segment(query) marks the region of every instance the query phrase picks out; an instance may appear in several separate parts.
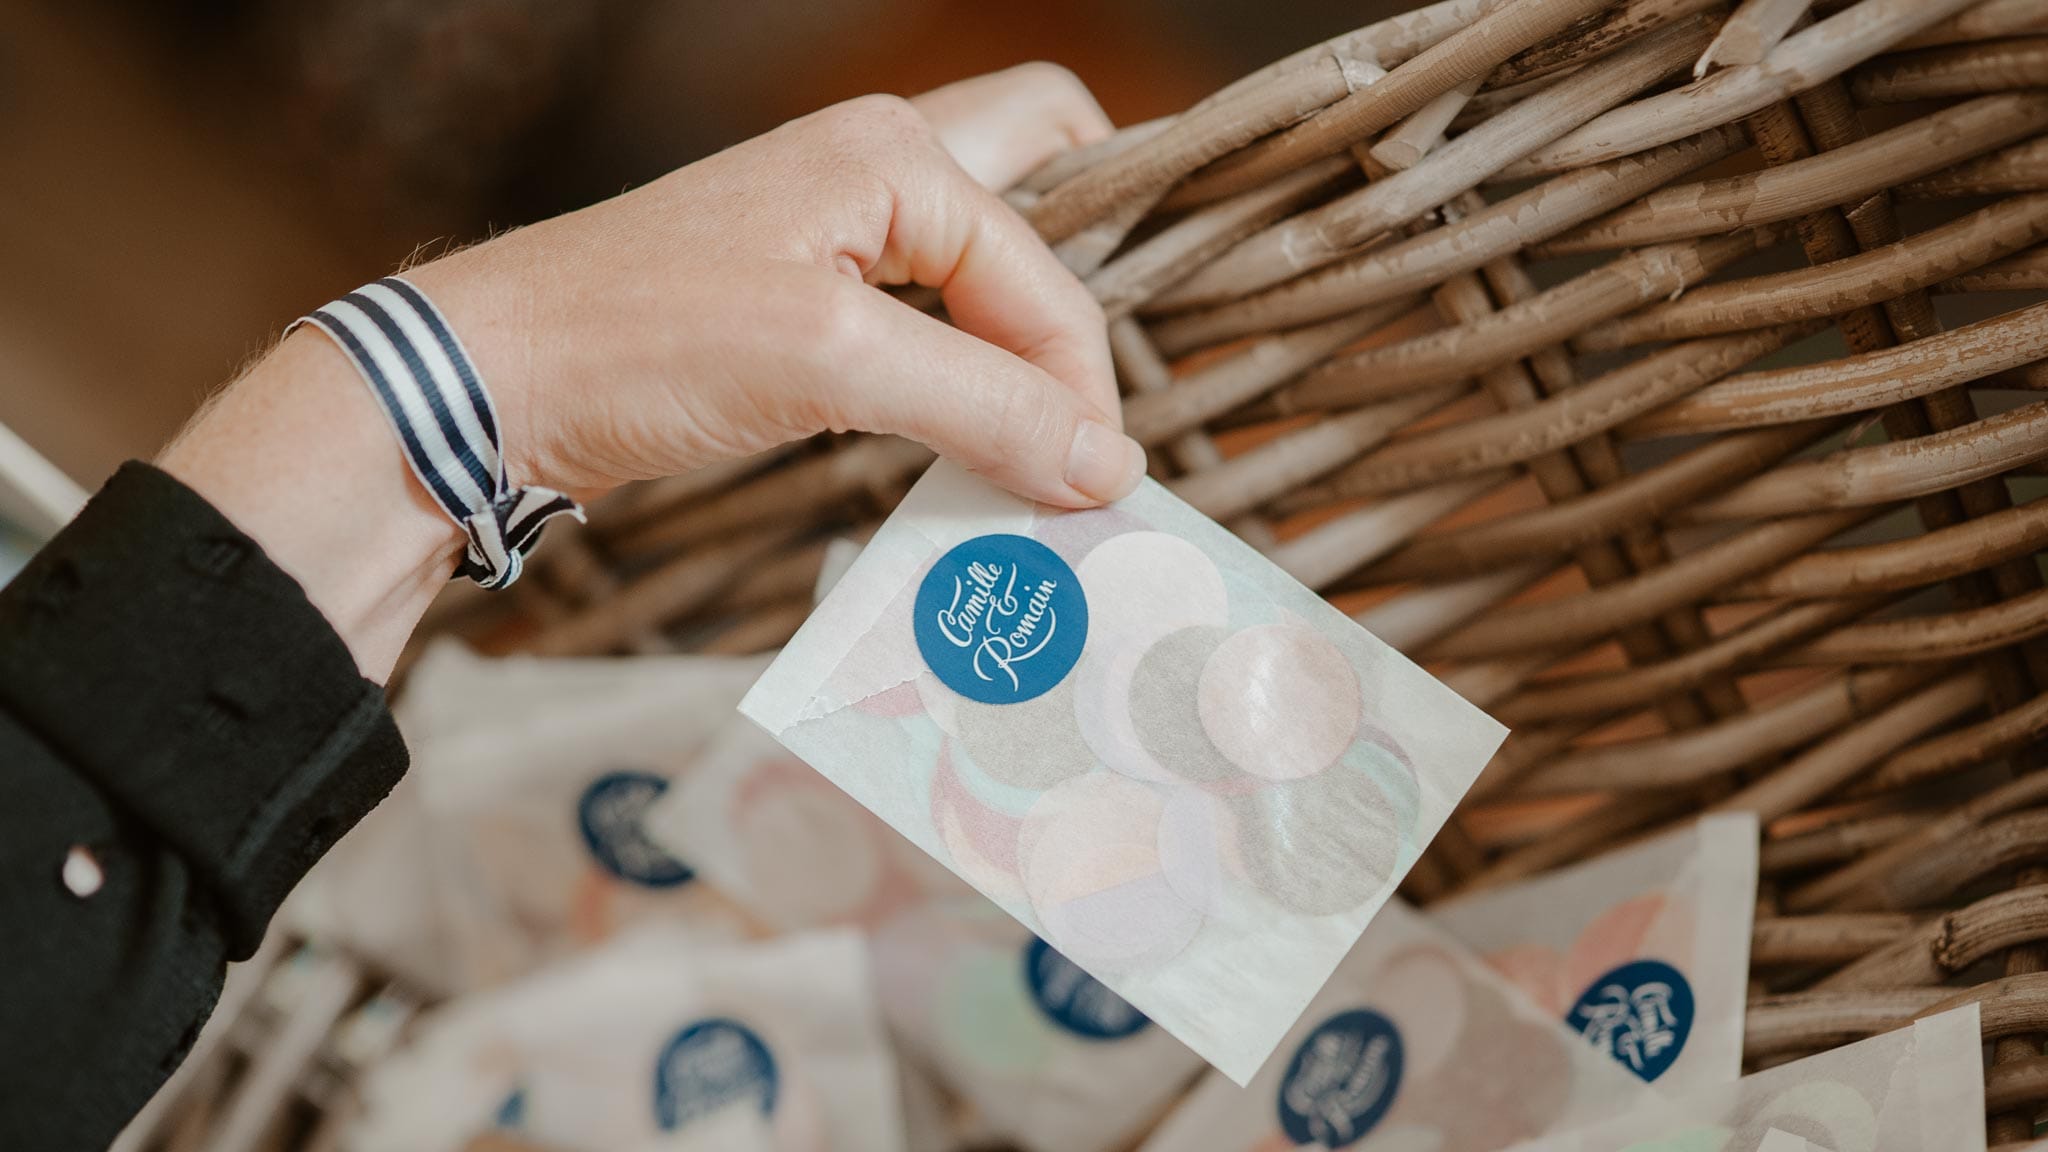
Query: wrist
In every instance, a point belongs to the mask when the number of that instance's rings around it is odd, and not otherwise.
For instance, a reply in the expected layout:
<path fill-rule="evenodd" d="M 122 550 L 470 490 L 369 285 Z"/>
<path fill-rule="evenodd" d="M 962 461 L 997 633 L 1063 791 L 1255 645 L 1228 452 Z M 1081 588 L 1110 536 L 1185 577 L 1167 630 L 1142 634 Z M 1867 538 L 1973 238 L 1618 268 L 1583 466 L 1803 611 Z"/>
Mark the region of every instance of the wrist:
<path fill-rule="evenodd" d="M 529 228 L 407 270 L 403 275 L 435 303 L 468 353 L 490 397 L 502 433 L 500 448 L 513 486 L 537 485 L 561 491 L 584 503 L 610 486 L 580 467 L 563 450 L 561 413 L 550 411 L 550 382 L 590 376 L 571 373 L 570 346 L 555 335 L 561 326 L 560 303 L 547 300 L 548 285 L 529 249 Z"/>
<path fill-rule="evenodd" d="M 202 496 L 262 546 L 272 561 L 293 577 L 347 643 L 365 677 L 383 680 L 423 611 L 453 573 L 464 537 L 412 474 L 389 426 L 346 358 L 321 333 L 301 328 L 285 339 L 274 352 L 209 404 L 158 460 L 158 465 Z"/>

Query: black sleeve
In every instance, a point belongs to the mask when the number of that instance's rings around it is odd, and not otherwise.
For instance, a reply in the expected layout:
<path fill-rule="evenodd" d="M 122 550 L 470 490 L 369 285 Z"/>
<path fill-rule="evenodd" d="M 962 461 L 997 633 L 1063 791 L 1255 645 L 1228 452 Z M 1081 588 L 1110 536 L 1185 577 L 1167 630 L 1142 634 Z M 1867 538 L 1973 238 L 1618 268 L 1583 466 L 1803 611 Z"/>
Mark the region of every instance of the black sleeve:
<path fill-rule="evenodd" d="M 0 978 L 0 1149 L 102 1149 L 186 1053 L 221 989 L 224 962 L 251 954 L 281 900 L 314 861 L 388 793 L 407 763 L 380 686 L 361 678 L 345 645 L 295 582 L 204 500 L 157 469 L 130 463 L 0 594 Z M 104 881 L 94 891 L 88 866 L 63 875 L 74 848 L 90 855 Z"/>

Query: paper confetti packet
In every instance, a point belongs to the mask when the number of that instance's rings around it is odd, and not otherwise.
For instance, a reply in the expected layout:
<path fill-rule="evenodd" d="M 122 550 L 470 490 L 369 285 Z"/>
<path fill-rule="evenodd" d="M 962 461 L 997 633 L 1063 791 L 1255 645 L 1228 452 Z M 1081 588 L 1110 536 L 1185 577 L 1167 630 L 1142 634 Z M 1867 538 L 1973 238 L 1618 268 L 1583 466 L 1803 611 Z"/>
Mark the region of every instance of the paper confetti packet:
<path fill-rule="evenodd" d="M 929 1069 L 976 1109 L 979 1131 L 1030 1152 L 1098 1152 L 1127 1146 L 1203 1068 L 1201 1058 L 984 898 L 971 894 L 910 909 L 879 929 L 871 943 L 883 1014 L 907 1061 Z"/>
<path fill-rule="evenodd" d="M 741 932 L 741 919 L 724 900 L 691 881 L 691 869 L 646 839 L 640 817 L 709 736 L 731 721 L 731 708 L 766 662 L 760 658 L 485 659 L 451 643 L 432 649 L 413 670 L 398 712 L 414 761 L 402 788 L 314 871 L 303 924 L 316 933 L 372 945 L 371 954 L 432 952 L 432 988 L 454 991 L 502 982 L 650 915 L 688 920 L 714 939 L 731 939 Z"/>
<path fill-rule="evenodd" d="M 351 1147 L 366 1152 L 442 1152 L 489 1128 L 503 1127 L 540 1146 L 575 1152 L 654 1148 L 765 1148 L 780 1152 L 896 1152 L 904 1145 L 895 1069 L 875 1003 L 865 944 L 851 932 L 815 933 L 744 945 L 709 947 L 666 924 L 632 929 L 599 949 L 500 988 L 463 997 L 429 1014 L 410 1044 L 374 1069 L 363 1084 L 364 1116 L 351 1132 Z"/>
<path fill-rule="evenodd" d="M 1751 813 L 1706 816 L 1689 827 L 1533 879 L 1432 906 L 1429 913 L 1541 1006 L 1668 1096 L 1740 1077 L 1749 952 L 1758 870 L 1758 824 Z"/>
<path fill-rule="evenodd" d="M 1978 1006 L 1972 1004 L 1917 1021 L 1911 1026 L 1753 1074 L 1733 1083 L 1711 1086 L 1574 1131 L 1516 1145 L 1511 1152 L 1639 1152 L 1647 1148 L 1730 1152 L 1757 1147 L 1773 1127 L 1835 1152 L 1985 1152 L 1983 1057 Z"/>
<path fill-rule="evenodd" d="M 1265 1067 L 1243 1089 L 1212 1073 L 1143 1146 L 1143 1152 L 1278 1152 L 1300 1147 L 1361 1152 L 1489 1152 L 1518 1140 L 1583 1124 L 1650 1099 L 1653 1091 L 1574 1036 L 1425 916 L 1396 899 L 1386 905 Z"/>
<path fill-rule="evenodd" d="M 1412 863 L 1505 735 L 1501 727 L 1222 529 L 1151 482 L 1111 507 L 1070 513 L 1031 505 L 942 462 L 926 474 L 740 706 L 779 741 L 1169 1032 L 1240 1082 L 1256 1071 Z"/>
<path fill-rule="evenodd" d="M 324 857 L 294 891 L 282 913 L 287 923 L 312 937 L 341 942 L 428 990 L 446 993 L 468 984 L 438 892 L 447 885 L 435 872 L 445 862 L 422 793 L 422 781 L 440 775 L 439 766 L 521 754 L 517 744 L 538 715 L 562 717 L 621 698 L 640 700 L 707 686 L 714 710 L 745 690 L 741 683 L 755 664 L 668 658 L 546 660 L 480 657 L 456 641 L 443 638 L 430 646 L 412 669 L 393 709 L 415 764 L 387 798 Z M 690 712 L 667 739 L 693 744 L 715 716 Z"/>

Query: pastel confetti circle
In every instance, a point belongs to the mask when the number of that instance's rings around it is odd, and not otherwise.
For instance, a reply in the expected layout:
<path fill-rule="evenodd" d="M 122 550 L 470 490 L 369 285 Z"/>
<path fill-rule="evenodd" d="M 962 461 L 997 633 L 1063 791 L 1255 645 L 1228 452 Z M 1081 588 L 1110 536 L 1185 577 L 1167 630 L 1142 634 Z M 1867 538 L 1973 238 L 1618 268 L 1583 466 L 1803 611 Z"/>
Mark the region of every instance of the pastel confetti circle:
<path fill-rule="evenodd" d="M 1435 946 L 1410 946 L 1388 958 L 1370 980 L 1373 1001 L 1406 1038 L 1404 1060 L 1406 1069 L 1420 1078 L 1429 1078 L 1460 1051 L 1461 1035 L 1471 1036 L 1468 1020 L 1474 986 L 1465 978 L 1456 960 Z"/>
<path fill-rule="evenodd" d="M 955 869 L 974 886 L 997 901 L 1021 900 L 1026 897 L 1019 875 L 1019 839 L 1023 821 L 990 806 L 975 795 L 952 764 L 950 745 L 943 747 L 935 765 L 931 791 L 931 821 Z"/>
<path fill-rule="evenodd" d="M 1223 901 L 1224 851 L 1230 842 L 1232 814 L 1216 797 L 1190 787 L 1172 789 L 1163 803 L 1159 827 L 1158 849 L 1163 875 L 1176 894 L 1189 905 L 1211 915 L 1219 911 Z"/>
<path fill-rule="evenodd" d="M 1073 677 L 1033 699 L 1002 707 L 963 698 L 956 703 L 953 718 L 960 748 L 976 767 L 996 781 L 1009 786 L 1040 791 L 1094 769 L 1097 760 L 1076 724 Z"/>
<path fill-rule="evenodd" d="M 1082 661 L 1075 678 L 1074 715 L 1082 737 L 1099 762 L 1115 772 L 1138 781 L 1167 782 L 1175 777 L 1153 759 L 1136 731 L 1130 704 L 1131 687 L 1144 650 L 1129 646 L 1110 646 L 1091 650 Z"/>
<path fill-rule="evenodd" d="M 1503 1148 L 1554 1129 L 1571 1102 L 1574 1074 L 1572 1038 L 1545 1020 L 1528 1018 L 1502 988 L 1468 980 L 1460 973 L 1452 975 L 1462 987 L 1463 1005 L 1458 1022 L 1405 1019 L 1396 1011 L 1395 1020 L 1415 1045 L 1408 1053 L 1413 1082 L 1401 1097 L 1400 1118 L 1439 1133 L 1445 1148 Z M 1418 1052 L 1426 1028 L 1433 1031 L 1441 1049 L 1434 1059 L 1451 1065 L 1437 1076 L 1425 1072 Z M 1423 962 L 1446 966 L 1456 962 L 1438 953 Z M 1394 1005 L 1397 994 L 1390 992 L 1375 1002 Z M 1397 1001 L 1405 1005 L 1413 1001 L 1403 993 Z"/>
<path fill-rule="evenodd" d="M 1157 838 L 1164 805 L 1157 790 L 1113 774 L 1097 773 L 1064 783 L 1047 792 L 1025 817 L 1018 841 L 1025 891 L 1050 943 L 1085 968 L 1120 967 L 1165 962 L 1191 942 L 1204 919 L 1200 911 L 1179 897 L 1163 874 Z"/>
<path fill-rule="evenodd" d="M 1203 730 L 1218 750 L 1242 771 L 1273 780 L 1298 779 L 1324 771 L 1351 745 L 1363 715 L 1363 703 L 1353 666 L 1331 642 L 1302 624 L 1290 622 L 1245 629 L 1222 641 L 1204 665 L 1198 685 L 1198 707 Z"/>
<path fill-rule="evenodd" d="M 1332 914 L 1358 907 L 1390 884 L 1401 838 L 1390 804 L 1372 777 L 1347 764 L 1340 769 L 1304 779 L 1270 784 L 1249 795 L 1222 798 L 1233 813 L 1237 857 L 1254 883 L 1269 898 L 1290 909 L 1312 915 Z"/>
<path fill-rule="evenodd" d="M 1132 648 L 1139 652 L 1159 638 L 1185 627 L 1225 624 L 1230 605 L 1222 577 L 1211 558 L 1187 539 L 1156 531 L 1138 531 L 1112 537 L 1093 548 L 1079 565 L 1078 576 L 1088 591 L 1095 642 L 1105 649 Z"/>
<path fill-rule="evenodd" d="M 1601 911 L 1583 927 L 1565 955 L 1557 977 L 1560 983 L 1556 996 L 1568 1004 L 1584 990 L 1627 961 L 1658 956 L 1685 956 L 1689 951 L 1662 951 L 1646 947 L 1647 936 L 1667 902 L 1662 892 L 1653 892 L 1614 904 Z"/>
<path fill-rule="evenodd" d="M 1193 941 L 1205 920 L 1201 912 L 1182 901 L 1164 876 L 1153 875 L 1049 905 L 1040 914 L 1046 935 L 1061 942 L 1062 950 L 1101 970 L 1127 970 L 1167 964 Z"/>
<path fill-rule="evenodd" d="M 1208 739 L 1198 705 L 1198 685 L 1209 659 L 1231 635 L 1222 627 L 1193 627 L 1175 631 L 1151 646 L 1135 667 L 1127 696 L 1130 720 L 1135 736 L 1153 760 L 1180 778 L 1202 782 L 1223 780 L 1239 774 L 1234 764 Z"/>
<path fill-rule="evenodd" d="M 1484 955 L 1487 964 L 1527 994 L 1532 1001 L 1547 1012 L 1562 1016 L 1567 1007 L 1566 998 L 1572 993 L 1559 987 L 1564 960 L 1556 948 L 1536 942 L 1523 942 Z"/>

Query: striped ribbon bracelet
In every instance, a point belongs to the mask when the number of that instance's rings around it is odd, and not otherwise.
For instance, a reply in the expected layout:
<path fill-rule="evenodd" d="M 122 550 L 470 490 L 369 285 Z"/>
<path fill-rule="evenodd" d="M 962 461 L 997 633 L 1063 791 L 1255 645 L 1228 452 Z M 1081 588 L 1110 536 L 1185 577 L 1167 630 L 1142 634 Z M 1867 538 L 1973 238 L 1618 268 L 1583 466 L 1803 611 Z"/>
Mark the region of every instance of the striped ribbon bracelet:
<path fill-rule="evenodd" d="M 400 440 L 411 468 L 442 509 L 465 533 L 469 541 L 457 573 L 487 588 L 502 588 L 517 579 L 545 521 L 565 512 L 582 521 L 583 510 L 567 496 L 543 487 L 513 487 L 507 479 L 494 403 L 464 348 L 438 308 L 413 284 L 396 276 L 380 279 L 292 323 L 316 326 L 340 347 L 364 379 Z"/>

